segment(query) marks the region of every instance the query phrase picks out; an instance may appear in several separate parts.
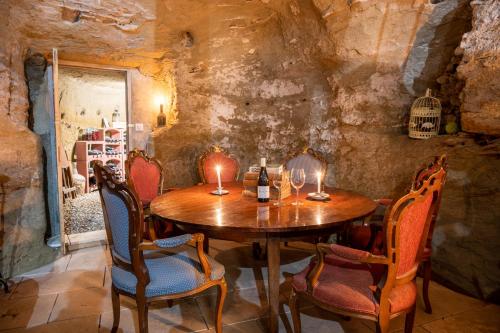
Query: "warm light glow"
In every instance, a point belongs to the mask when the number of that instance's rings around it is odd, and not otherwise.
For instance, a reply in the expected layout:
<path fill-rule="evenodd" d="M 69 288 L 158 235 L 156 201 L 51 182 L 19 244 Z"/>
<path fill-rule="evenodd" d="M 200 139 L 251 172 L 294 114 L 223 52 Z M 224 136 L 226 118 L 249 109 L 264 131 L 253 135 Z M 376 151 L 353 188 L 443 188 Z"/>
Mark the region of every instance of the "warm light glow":
<path fill-rule="evenodd" d="M 317 192 L 320 193 L 321 193 L 321 175 L 322 175 L 321 171 L 319 171 L 315 174 L 317 174 Z"/>
<path fill-rule="evenodd" d="M 156 95 L 154 99 L 155 105 L 159 106 L 160 105 L 165 105 L 166 101 L 166 100 L 165 96 L 161 95 Z"/>
<path fill-rule="evenodd" d="M 219 225 L 219 226 L 223 224 L 222 216 L 222 212 L 221 208 L 216 208 L 216 217 L 217 225 Z"/>
<path fill-rule="evenodd" d="M 216 165 L 216 168 L 215 166 L 217 176 L 218 186 L 219 191 L 220 191 L 222 187 L 221 182 L 221 167 L 220 165 Z"/>

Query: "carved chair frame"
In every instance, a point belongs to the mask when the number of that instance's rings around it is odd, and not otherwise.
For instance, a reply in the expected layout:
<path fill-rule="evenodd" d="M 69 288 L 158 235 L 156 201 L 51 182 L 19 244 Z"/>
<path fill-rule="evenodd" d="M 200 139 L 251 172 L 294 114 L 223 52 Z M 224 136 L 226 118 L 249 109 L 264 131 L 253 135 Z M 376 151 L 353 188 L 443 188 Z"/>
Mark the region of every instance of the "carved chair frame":
<path fill-rule="evenodd" d="M 312 157 L 317 160 L 321 163 L 322 179 L 321 179 L 323 182 L 326 176 L 328 165 L 328 163 L 325 157 L 319 152 L 313 149 L 306 146 L 301 150 L 291 151 L 293 152 L 288 153 L 284 161 L 283 165 L 285 168 L 289 161 L 301 155 L 306 154 L 310 155 Z"/>
<path fill-rule="evenodd" d="M 234 181 L 237 181 L 239 177 L 240 169 L 240 164 L 237 158 L 233 155 L 224 150 L 220 147 L 216 145 L 212 146 L 203 153 L 198 159 L 197 167 L 199 176 L 203 184 L 207 184 L 207 178 L 205 174 L 204 167 L 206 160 L 211 153 L 222 153 L 225 157 L 235 161 L 237 165 L 237 167 Z"/>
<path fill-rule="evenodd" d="M 366 258 L 361 258 L 359 262 L 370 264 L 379 264 L 387 266 L 386 273 L 375 288 L 374 296 L 379 303 L 379 313 L 373 315 L 347 311 L 322 302 L 312 296 L 314 288 L 317 284 L 321 273 L 325 265 L 324 256 L 331 253 L 330 244 L 317 243 L 317 261 L 315 266 L 306 277 L 307 288 L 304 292 L 293 289 L 290 297 L 290 307 L 294 324 L 294 333 L 300 333 L 300 314 L 298 313 L 297 302 L 302 298 L 306 299 L 318 306 L 329 311 L 342 315 L 377 321 L 377 332 L 386 333 L 389 329 L 389 320 L 402 314 L 406 314 L 407 318 L 405 322 L 405 332 L 411 332 L 415 314 L 415 303 L 409 308 L 396 313 L 390 313 L 389 297 L 391 290 L 395 287 L 415 280 L 419 264 L 423 254 L 433 214 L 438 202 L 439 193 L 445 181 L 446 171 L 441 167 L 425 180 L 420 188 L 410 192 L 395 202 L 385 217 L 384 221 L 386 234 L 384 242 L 386 249 L 386 255 L 374 255 L 368 252 Z M 401 222 L 407 210 L 412 204 L 422 202 L 429 193 L 433 196 L 429 212 L 427 216 L 414 267 L 403 275 L 397 277 L 400 253 L 399 238 Z"/>
<path fill-rule="evenodd" d="M 144 257 L 144 251 L 155 250 L 164 250 L 153 242 L 144 240 L 142 222 L 144 218 L 142 206 L 134 189 L 121 182 L 117 181 L 110 170 L 99 161 L 94 166 L 95 173 L 103 211 L 106 233 L 113 264 L 135 275 L 137 279 L 136 294 L 132 294 L 119 289 L 112 284 L 113 326 L 111 332 L 117 332 L 120 318 L 120 295 L 126 296 L 136 300 L 139 317 L 139 328 L 141 333 L 148 333 L 148 308 L 150 303 L 165 300 L 171 305 L 171 300 L 187 297 L 201 292 L 214 286 L 219 287 L 216 312 L 216 332 L 222 332 L 222 309 L 227 290 L 226 282 L 224 277 L 217 280 L 211 280 L 211 268 L 203 249 L 203 243 L 204 235 L 199 233 L 192 234 L 192 239 L 188 244 L 196 248 L 198 258 L 207 282 L 194 289 L 185 292 L 167 295 L 150 297 L 145 296 L 146 287 L 151 281 Z M 129 219 L 129 233 L 128 238 L 131 263 L 125 261 L 115 254 L 113 240 L 105 202 L 102 193 L 103 186 L 107 187 L 110 192 L 120 198 L 126 203 Z"/>
<path fill-rule="evenodd" d="M 133 181 L 130 176 L 131 172 L 131 169 L 135 159 L 140 158 L 144 160 L 149 164 L 155 165 L 159 170 L 160 174 L 160 178 L 157 192 L 160 196 L 163 192 L 163 187 L 164 177 L 163 168 L 160 161 L 153 157 L 148 156 L 144 150 L 140 150 L 136 148 L 128 153 L 127 158 L 125 162 L 125 167 L 127 184 L 131 187 L 135 189 Z"/>

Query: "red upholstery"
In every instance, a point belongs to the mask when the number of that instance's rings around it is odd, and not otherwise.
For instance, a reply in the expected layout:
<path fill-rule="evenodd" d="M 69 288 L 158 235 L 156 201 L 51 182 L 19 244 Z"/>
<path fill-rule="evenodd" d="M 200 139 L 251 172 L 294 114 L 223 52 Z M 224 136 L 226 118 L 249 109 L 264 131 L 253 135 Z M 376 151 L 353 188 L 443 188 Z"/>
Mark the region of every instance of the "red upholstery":
<path fill-rule="evenodd" d="M 234 159 L 227 156 L 221 152 L 213 152 L 208 154 L 204 160 L 203 170 L 205 177 L 207 183 L 212 184 L 217 182 L 216 166 L 219 165 L 221 166 L 221 182 L 231 182 L 236 180 L 239 167 L 238 162 Z"/>
<path fill-rule="evenodd" d="M 130 177 L 133 183 L 135 189 L 143 205 L 147 205 L 158 195 L 159 185 L 160 185 L 161 173 L 158 167 L 154 163 L 150 163 L 146 160 L 140 157 L 135 157 L 130 167 Z"/>
<path fill-rule="evenodd" d="M 370 288 L 373 284 L 372 274 L 367 270 L 347 268 L 328 264 L 325 264 L 324 268 L 319 278 L 318 283 L 313 291 L 313 296 L 320 301 L 339 308 L 366 314 L 376 314 L 378 311 L 378 302 L 376 301 Z M 294 288 L 299 291 L 305 291 L 307 287 L 305 278 L 312 265 L 294 276 L 292 282 Z"/>
<path fill-rule="evenodd" d="M 358 260 L 358 261 L 364 258 L 366 258 L 371 254 L 368 252 L 355 249 L 343 246 L 336 244 L 332 244 L 331 243 L 330 248 L 333 254 L 342 258 L 349 260 L 354 260 L 354 261 Z"/>
<path fill-rule="evenodd" d="M 379 304 L 374 296 L 375 286 L 376 282 L 373 278 L 372 273 L 368 270 L 368 266 L 341 260 L 333 255 L 325 257 L 325 265 L 317 284 L 313 291 L 313 296 L 320 301 L 338 308 L 359 313 L 377 315 L 379 308 Z M 389 298 L 390 308 L 390 313 L 395 313 L 407 309 L 413 305 L 416 299 L 417 290 L 414 281 L 409 283 L 395 287 L 391 291 Z M 314 266 L 312 262 L 308 267 L 293 277 L 292 284 L 296 291 L 304 291 L 307 289 L 305 277 Z"/>
<path fill-rule="evenodd" d="M 400 276 L 412 269 L 415 266 L 417 253 L 419 248 L 425 225 L 429 212 L 433 198 L 433 194 L 429 191 L 422 201 L 413 203 L 407 207 L 401 221 L 399 233 L 399 244 L 400 248 L 399 255 L 399 262 L 397 275 Z"/>

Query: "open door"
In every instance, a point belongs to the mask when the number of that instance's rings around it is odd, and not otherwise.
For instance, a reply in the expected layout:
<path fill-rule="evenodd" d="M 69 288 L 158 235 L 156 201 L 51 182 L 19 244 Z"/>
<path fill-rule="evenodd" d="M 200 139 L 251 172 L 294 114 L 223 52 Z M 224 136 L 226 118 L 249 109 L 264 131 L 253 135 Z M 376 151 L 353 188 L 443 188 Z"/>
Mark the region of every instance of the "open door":
<path fill-rule="evenodd" d="M 47 209 L 50 226 L 50 234 L 47 244 L 52 247 L 62 246 L 63 254 L 72 247 L 89 246 L 82 243 L 87 244 L 105 239 L 104 230 L 90 231 L 76 231 L 72 227 L 75 215 L 81 218 L 82 214 L 72 215 L 75 207 L 99 206 L 93 195 L 87 196 L 96 188 L 90 186 L 89 180 L 92 176 L 91 163 L 100 160 L 104 163 L 115 163 L 121 170 L 121 178 L 125 180 L 125 160 L 130 147 L 129 127 L 131 111 L 131 74 L 129 69 L 109 66 L 60 60 L 56 49 L 54 48 L 46 70 L 43 95 L 45 105 L 42 109 L 43 119 L 35 120 L 35 130 L 42 139 L 45 154 L 45 176 Z M 83 118 L 93 120 L 97 116 L 88 112 L 83 116 L 79 111 L 80 120 L 71 118 L 67 101 L 88 101 L 88 96 L 68 94 L 68 90 L 80 86 L 74 83 L 69 84 L 73 73 L 83 73 L 96 75 L 97 72 L 113 76 L 123 77 L 123 99 L 124 103 L 120 104 L 120 110 L 125 110 L 125 119 L 121 118 L 115 123 L 114 115 L 105 115 L 104 108 L 99 108 L 99 114 L 103 119 L 102 129 L 97 124 L 79 123 Z M 79 135 L 72 148 L 68 148 L 68 124 L 82 128 L 93 129 L 99 138 L 85 138 Z M 76 192 L 76 187 L 72 185 L 72 176 L 84 178 L 84 190 Z M 94 95 L 93 106 L 99 101 L 110 100 L 101 96 Z M 81 91 L 93 93 L 93 88 L 86 86 Z M 46 125 L 37 130 L 37 123 Z M 101 152 L 96 156 L 96 151 Z M 75 106 L 72 110 L 78 110 Z"/>

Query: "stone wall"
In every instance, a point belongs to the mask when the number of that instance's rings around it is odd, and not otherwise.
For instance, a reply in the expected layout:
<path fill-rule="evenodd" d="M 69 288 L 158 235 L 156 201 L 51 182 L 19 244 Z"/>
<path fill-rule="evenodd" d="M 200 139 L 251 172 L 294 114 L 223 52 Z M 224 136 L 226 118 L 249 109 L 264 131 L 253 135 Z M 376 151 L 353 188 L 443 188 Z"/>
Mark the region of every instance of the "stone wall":
<path fill-rule="evenodd" d="M 495 297 L 500 279 L 498 267 L 498 207 L 490 201 L 498 189 L 498 144 L 494 141 L 482 146 L 465 134 L 422 141 L 411 140 L 405 135 L 408 112 L 412 101 L 428 87 L 437 88 L 435 80 L 444 73 L 464 33 L 470 29 L 471 10 L 466 0 L 429 1 L 317 0 L 117 1 L 93 3 L 47 0 L 34 6 L 29 0 L 10 1 L 11 28 L 19 32 L 20 54 L 29 47 L 36 52 L 46 53 L 56 46 L 62 59 L 132 66 L 133 122 L 144 122 L 147 131 L 130 133 L 134 146 L 149 147 L 166 167 L 166 186 L 186 186 L 199 182 L 195 164 L 197 156 L 211 144 L 218 144 L 238 156 L 244 169 L 264 155 L 274 162 L 280 162 L 288 152 L 307 145 L 324 153 L 329 162 L 328 184 L 353 189 L 374 197 L 397 196 L 407 187 L 415 169 L 433 155 L 447 152 L 450 156 L 450 172 L 435 242 L 435 271 L 462 289 L 481 297 Z M 487 32 L 494 23 L 495 1 L 474 2 L 473 31 L 461 42 L 464 53 L 461 75 L 465 82 L 462 109 L 465 115 L 472 105 L 481 106 L 474 119 L 489 115 L 499 97 L 495 92 L 482 93 L 480 79 L 494 78 L 498 40 L 493 34 L 479 47 L 473 46 L 481 39 L 469 37 Z M 153 131 L 158 108 L 153 101 L 156 94 L 168 96 L 171 125 Z M 489 60 L 488 66 L 466 70 L 469 63 L 481 64 Z M 6 68 L 22 67 L 22 56 Z M 13 81 L 6 77 L 0 85 Z M 15 114 L 27 114 L 22 108 Z M 482 54 L 492 54 L 484 61 Z"/>

